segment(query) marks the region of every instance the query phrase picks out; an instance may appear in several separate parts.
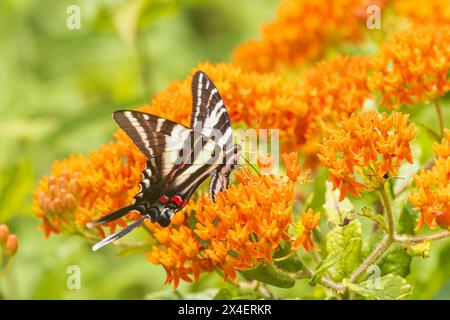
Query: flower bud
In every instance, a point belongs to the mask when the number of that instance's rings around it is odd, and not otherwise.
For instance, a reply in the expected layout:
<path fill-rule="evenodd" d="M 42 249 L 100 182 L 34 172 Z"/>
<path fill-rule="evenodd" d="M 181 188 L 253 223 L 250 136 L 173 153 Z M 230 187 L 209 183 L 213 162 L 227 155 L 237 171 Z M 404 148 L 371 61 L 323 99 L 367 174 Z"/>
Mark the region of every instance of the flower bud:
<path fill-rule="evenodd" d="M 440 211 L 435 214 L 437 224 L 443 229 L 449 229 L 450 227 L 450 215 L 447 215 Z"/>
<path fill-rule="evenodd" d="M 9 256 L 12 256 L 16 254 L 18 247 L 18 241 L 16 235 L 12 234 L 13 235 L 9 235 L 9 236 L 6 243 L 6 251 Z"/>
<path fill-rule="evenodd" d="M 5 245 L 10 234 L 9 229 L 6 224 L 0 224 L 0 245 L 3 246 Z"/>

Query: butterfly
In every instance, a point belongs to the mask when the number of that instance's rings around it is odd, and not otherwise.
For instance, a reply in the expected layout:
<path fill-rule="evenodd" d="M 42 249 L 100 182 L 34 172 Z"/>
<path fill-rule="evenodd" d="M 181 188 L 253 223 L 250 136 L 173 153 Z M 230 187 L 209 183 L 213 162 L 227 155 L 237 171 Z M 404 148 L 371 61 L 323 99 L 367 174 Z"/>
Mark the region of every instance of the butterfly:
<path fill-rule="evenodd" d="M 214 84 L 204 72 L 199 71 L 194 74 L 192 81 L 192 91 L 193 103 L 190 127 L 150 114 L 138 111 L 122 110 L 113 113 L 113 118 L 132 140 L 147 159 L 145 168 L 142 172 L 142 178 L 139 183 L 141 189 L 135 196 L 131 204 L 87 224 L 88 229 L 119 219 L 133 210 L 141 214 L 142 218 L 113 234 L 105 238 L 93 246 L 94 251 L 122 237 L 140 225 L 146 220 L 159 224 L 163 227 L 169 226 L 175 213 L 184 208 L 194 192 L 206 179 L 210 176 L 209 195 L 214 202 L 218 193 L 228 188 L 230 173 L 238 164 L 240 148 L 239 144 L 233 144 L 233 133 L 229 116 L 222 98 Z"/>

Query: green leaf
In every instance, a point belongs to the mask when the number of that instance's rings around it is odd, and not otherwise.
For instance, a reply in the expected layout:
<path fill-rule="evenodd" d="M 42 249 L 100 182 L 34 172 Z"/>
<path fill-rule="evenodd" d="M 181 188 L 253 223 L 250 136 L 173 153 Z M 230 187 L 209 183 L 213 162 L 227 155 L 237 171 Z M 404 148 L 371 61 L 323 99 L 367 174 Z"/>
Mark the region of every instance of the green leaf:
<path fill-rule="evenodd" d="M 372 213 L 371 209 L 365 207 L 360 211 L 356 211 L 356 210 L 353 212 L 361 216 L 366 217 L 372 220 L 377 223 L 378 226 L 386 232 L 388 230 L 386 222 L 383 216 L 379 214 L 373 213 Z"/>
<path fill-rule="evenodd" d="M 388 274 L 380 278 L 367 280 L 357 284 L 352 283 L 348 283 L 348 281 L 344 281 L 344 283 L 348 288 L 351 291 L 365 298 L 373 300 L 398 300 L 407 299 L 411 295 L 413 288 L 405 279 L 397 275 Z"/>
<path fill-rule="evenodd" d="M 340 281 L 350 275 L 358 266 L 361 260 L 361 249 L 362 245 L 361 232 L 361 224 L 359 220 L 355 219 L 345 226 L 337 226 L 327 234 L 326 241 L 326 246 L 329 257 L 339 254 L 341 258 L 341 260 L 335 264 L 328 270 L 333 280 Z"/>
<path fill-rule="evenodd" d="M 284 288 L 292 288 L 295 284 L 295 279 L 284 272 L 275 267 L 269 263 L 263 262 L 252 268 L 245 270 L 239 271 L 248 278 L 263 282 L 277 287 Z"/>
<path fill-rule="evenodd" d="M 402 277 L 405 277 L 410 274 L 411 268 L 410 269 L 412 258 L 402 247 L 397 246 L 386 255 L 382 261 L 379 266 L 381 270 L 381 275 L 391 274 L 398 275 Z"/>
<path fill-rule="evenodd" d="M 337 251 L 331 255 L 329 254 L 326 259 L 321 262 L 318 266 L 316 270 L 316 272 L 309 282 L 310 285 L 315 286 L 321 279 L 327 270 L 333 266 L 341 260 L 341 255 L 342 251 Z"/>
<path fill-rule="evenodd" d="M 339 202 L 340 191 L 336 190 L 332 191 L 332 186 L 331 182 L 326 182 L 326 190 L 325 194 L 326 200 L 323 206 L 324 209 L 329 221 L 337 225 L 343 223 L 345 219 L 349 212 L 353 211 L 353 206 L 351 202 L 346 198 L 341 202 Z"/>
<path fill-rule="evenodd" d="M 279 245 L 279 249 L 273 256 L 275 266 L 285 271 L 294 273 L 299 271 L 304 267 L 301 261 L 295 253 L 291 251 L 291 245 L 286 242 L 283 246 Z"/>
<path fill-rule="evenodd" d="M 415 221 L 414 217 L 411 214 L 408 208 L 405 206 L 402 211 L 398 220 L 397 233 L 402 234 L 414 235 Z"/>

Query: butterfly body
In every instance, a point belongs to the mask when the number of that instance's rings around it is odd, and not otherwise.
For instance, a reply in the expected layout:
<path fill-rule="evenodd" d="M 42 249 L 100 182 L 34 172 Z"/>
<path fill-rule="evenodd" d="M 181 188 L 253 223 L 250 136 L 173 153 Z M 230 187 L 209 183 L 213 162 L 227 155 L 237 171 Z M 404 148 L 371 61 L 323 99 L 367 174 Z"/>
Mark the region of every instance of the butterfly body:
<path fill-rule="evenodd" d="M 192 84 L 193 104 L 190 128 L 166 119 L 138 111 L 122 110 L 114 112 L 113 118 L 127 134 L 147 159 L 146 165 L 139 183 L 140 191 L 134 196 L 133 203 L 95 221 L 88 223 L 89 228 L 118 219 L 131 211 L 139 212 L 143 217 L 131 225 L 104 239 L 94 246 L 95 250 L 119 238 L 141 224 L 145 220 L 158 223 L 163 227 L 168 227 L 174 214 L 184 208 L 194 192 L 207 178 L 211 176 L 209 196 L 215 201 L 218 192 L 225 190 L 228 186 L 230 173 L 238 163 L 240 147 L 232 143 L 232 128 L 225 105 L 212 81 L 202 72 L 198 72 L 194 75 Z"/>

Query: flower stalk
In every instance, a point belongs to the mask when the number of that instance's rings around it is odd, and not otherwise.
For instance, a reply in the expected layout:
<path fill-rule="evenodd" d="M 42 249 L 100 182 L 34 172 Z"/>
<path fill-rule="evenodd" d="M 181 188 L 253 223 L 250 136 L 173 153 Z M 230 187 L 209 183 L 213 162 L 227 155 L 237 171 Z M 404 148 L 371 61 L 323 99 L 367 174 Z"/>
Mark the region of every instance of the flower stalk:
<path fill-rule="evenodd" d="M 444 134 L 445 127 L 444 120 L 444 116 L 439 97 L 438 99 L 437 97 L 434 101 L 435 108 L 437 113 L 440 130 L 440 132 L 441 138 Z"/>

